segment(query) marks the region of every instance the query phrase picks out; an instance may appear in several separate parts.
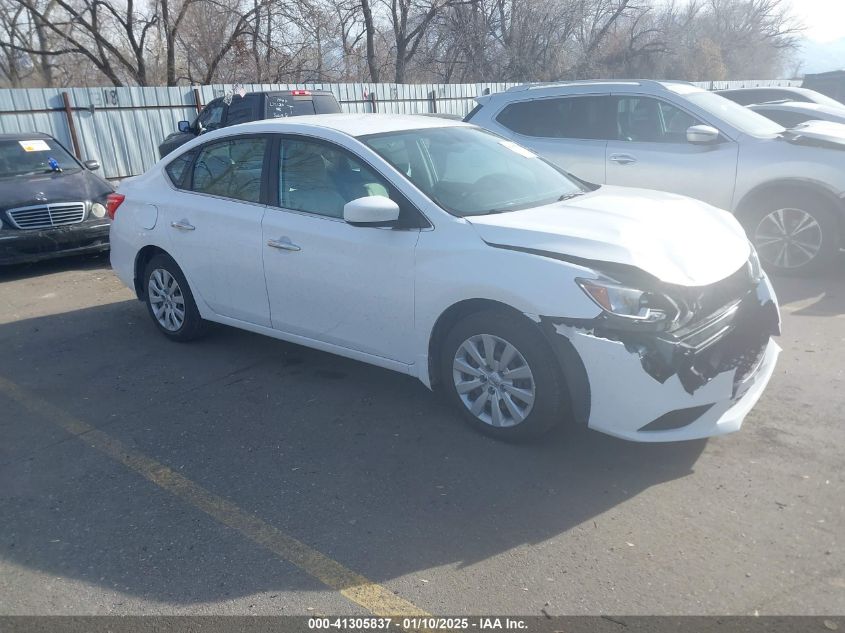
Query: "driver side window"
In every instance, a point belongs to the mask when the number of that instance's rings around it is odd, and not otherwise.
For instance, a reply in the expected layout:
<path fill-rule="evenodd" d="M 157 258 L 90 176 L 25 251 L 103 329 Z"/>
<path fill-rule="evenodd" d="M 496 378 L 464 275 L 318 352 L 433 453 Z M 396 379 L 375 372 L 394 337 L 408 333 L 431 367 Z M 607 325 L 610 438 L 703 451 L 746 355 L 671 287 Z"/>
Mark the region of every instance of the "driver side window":
<path fill-rule="evenodd" d="M 326 144 L 302 140 L 283 140 L 280 146 L 280 205 L 285 208 L 333 218 L 342 218 L 344 204 L 361 197 L 370 196 L 390 197 L 388 183 L 359 160 Z"/>
<path fill-rule="evenodd" d="M 664 101 L 648 97 L 620 97 L 617 103 L 617 123 L 618 137 L 620 141 L 662 143 L 686 143 L 686 132 L 689 127 L 702 124 L 699 120 L 675 106 Z"/>
<path fill-rule="evenodd" d="M 222 123 L 224 106 L 222 100 L 218 99 L 209 103 L 207 107 L 199 114 L 195 128 L 196 126 L 198 132 L 210 131 L 221 127 Z"/>

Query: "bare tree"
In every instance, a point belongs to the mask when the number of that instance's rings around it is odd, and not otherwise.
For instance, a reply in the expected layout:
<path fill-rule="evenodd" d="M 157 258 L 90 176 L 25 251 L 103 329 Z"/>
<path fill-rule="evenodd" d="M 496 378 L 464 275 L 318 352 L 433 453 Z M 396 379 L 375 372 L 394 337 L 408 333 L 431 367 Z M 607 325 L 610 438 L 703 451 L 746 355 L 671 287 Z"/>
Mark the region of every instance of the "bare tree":
<path fill-rule="evenodd" d="M 0 81 L 9 86 L 109 83 L 117 86 L 217 82 L 276 82 L 381 81 L 386 75 L 395 81 L 534 81 L 595 77 L 665 77 L 691 79 L 720 79 L 736 77 L 773 77 L 789 64 L 801 30 L 789 12 L 786 0 L 296 0 L 0 0 Z"/>

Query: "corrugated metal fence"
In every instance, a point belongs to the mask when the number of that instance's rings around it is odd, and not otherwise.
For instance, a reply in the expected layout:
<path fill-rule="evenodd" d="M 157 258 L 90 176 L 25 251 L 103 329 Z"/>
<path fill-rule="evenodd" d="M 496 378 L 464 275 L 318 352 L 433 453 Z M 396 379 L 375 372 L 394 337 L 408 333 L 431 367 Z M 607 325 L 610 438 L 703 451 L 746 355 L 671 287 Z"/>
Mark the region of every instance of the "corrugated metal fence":
<path fill-rule="evenodd" d="M 0 134 L 35 131 L 51 134 L 83 159 L 98 159 L 102 165 L 102 173 L 106 178 L 118 179 L 142 173 L 157 161 L 157 145 L 175 129 L 179 120 L 193 120 L 202 105 L 234 89 L 231 85 L 217 84 L 197 87 L 152 87 L 41 89 L 0 89 Z M 505 90 L 515 84 L 499 83 L 451 84 L 355 84 L 246 84 L 242 86 L 246 92 L 294 89 L 323 89 L 332 91 L 346 112 L 430 113 L 437 112 L 464 115 L 474 106 L 473 98 L 478 95 Z M 699 82 L 701 86 L 710 89 L 767 85 L 799 85 L 800 82 L 750 80 L 739 82 Z"/>

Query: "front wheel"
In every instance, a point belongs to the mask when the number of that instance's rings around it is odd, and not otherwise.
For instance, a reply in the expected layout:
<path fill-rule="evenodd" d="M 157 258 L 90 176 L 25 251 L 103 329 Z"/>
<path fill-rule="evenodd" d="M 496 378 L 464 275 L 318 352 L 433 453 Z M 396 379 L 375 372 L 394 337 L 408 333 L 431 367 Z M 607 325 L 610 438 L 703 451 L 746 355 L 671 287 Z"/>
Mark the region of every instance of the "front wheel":
<path fill-rule="evenodd" d="M 759 206 L 745 218 L 745 225 L 749 235 L 757 250 L 763 266 L 767 271 L 778 274 L 803 274 L 817 271 L 825 267 L 838 252 L 837 224 L 826 204 L 816 196 L 793 193 L 786 193 Z"/>
<path fill-rule="evenodd" d="M 504 311 L 493 310 L 471 314 L 458 322 L 447 336 L 441 351 L 441 376 L 450 398 L 473 427 L 498 439 L 514 440 L 538 436 L 548 431 L 565 417 L 563 381 L 555 357 L 541 333 L 518 316 Z"/>

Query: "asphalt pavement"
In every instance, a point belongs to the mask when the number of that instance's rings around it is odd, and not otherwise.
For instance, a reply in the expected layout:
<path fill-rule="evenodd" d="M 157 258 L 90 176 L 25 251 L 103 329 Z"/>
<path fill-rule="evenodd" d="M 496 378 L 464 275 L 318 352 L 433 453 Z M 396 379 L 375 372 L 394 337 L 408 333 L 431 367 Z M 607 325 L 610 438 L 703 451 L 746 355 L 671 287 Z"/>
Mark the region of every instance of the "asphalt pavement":
<path fill-rule="evenodd" d="M 105 258 L 75 258 L 0 271 L 0 614 L 365 614 L 392 607 L 433 614 L 845 614 L 845 459 L 845 262 L 824 278 L 775 280 L 783 308 L 783 352 L 771 384 L 739 433 L 705 441 L 659 445 L 633 444 L 581 429 L 559 431 L 544 442 L 514 446 L 484 438 L 465 425 L 443 399 L 410 377 L 223 326 L 198 343 L 174 344 L 158 334 L 140 302 L 112 275 Z"/>

